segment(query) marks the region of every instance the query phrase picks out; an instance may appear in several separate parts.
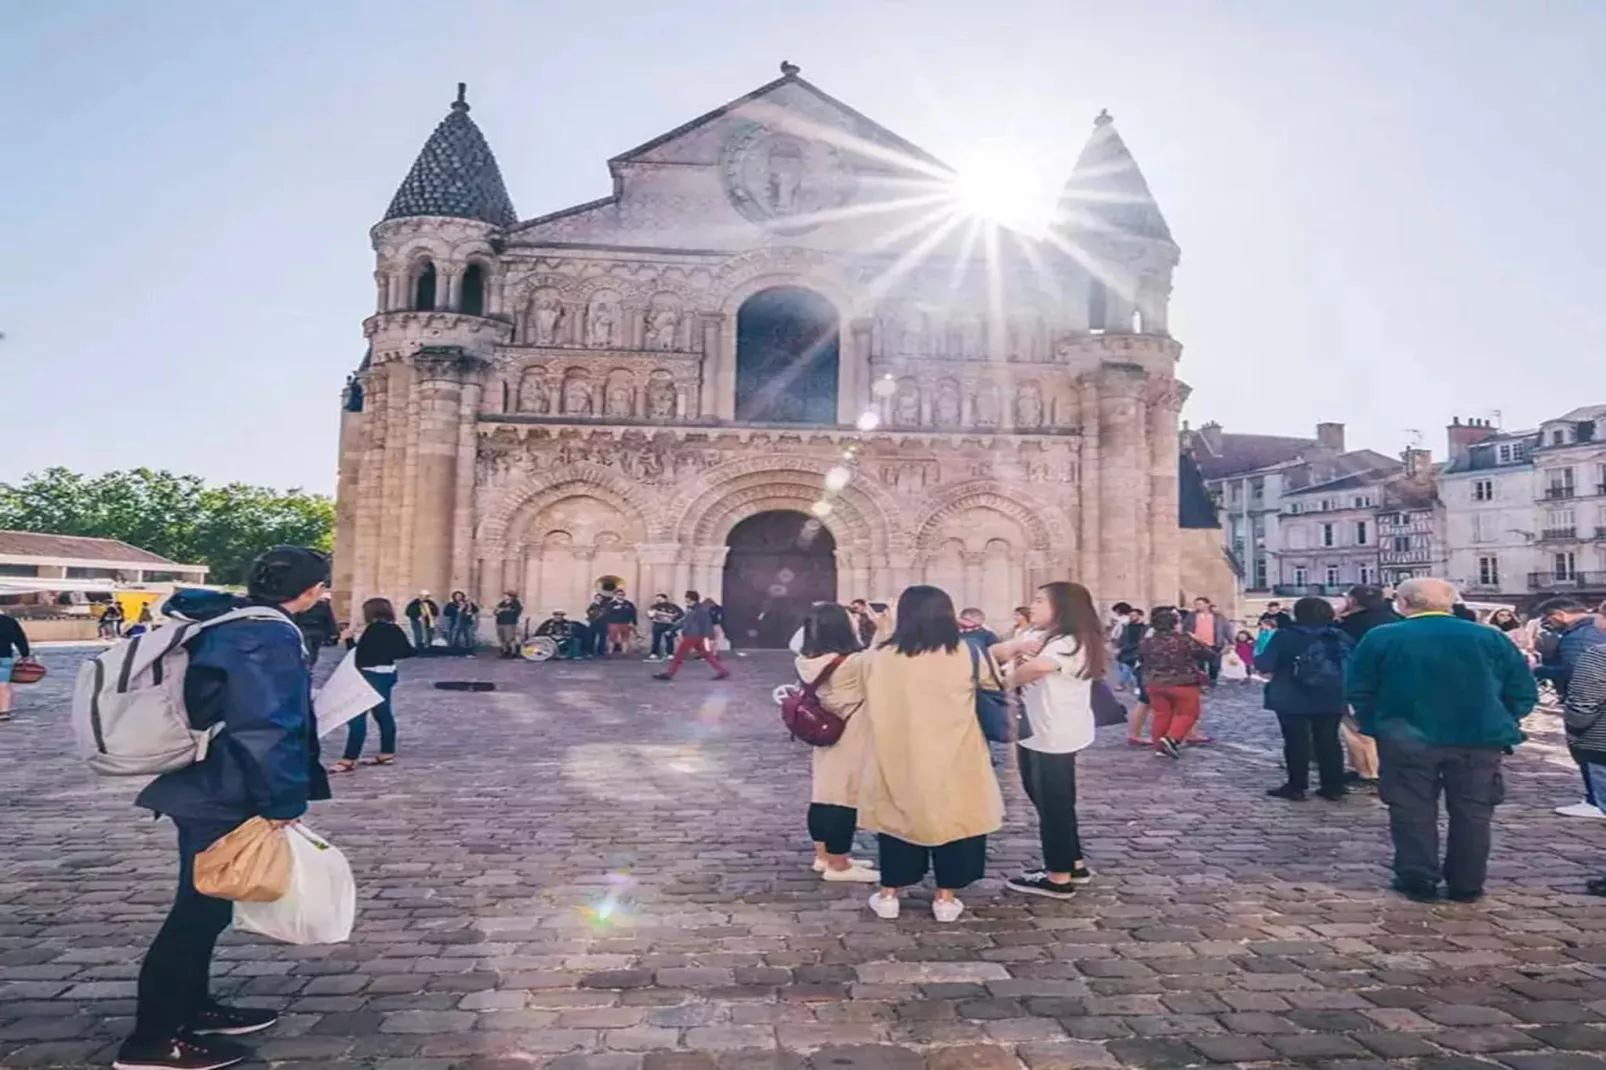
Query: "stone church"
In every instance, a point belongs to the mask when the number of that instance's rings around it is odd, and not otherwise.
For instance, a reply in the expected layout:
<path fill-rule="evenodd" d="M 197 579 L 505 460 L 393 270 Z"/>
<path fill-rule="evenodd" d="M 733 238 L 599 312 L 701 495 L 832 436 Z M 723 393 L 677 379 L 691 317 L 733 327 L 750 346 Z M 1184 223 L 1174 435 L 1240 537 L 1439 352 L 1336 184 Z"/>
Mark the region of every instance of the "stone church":
<path fill-rule="evenodd" d="M 485 606 L 514 589 L 537 620 L 555 608 L 578 614 L 600 582 L 611 577 L 640 602 L 693 588 L 722 600 L 736 645 L 778 645 L 812 600 L 893 599 L 909 583 L 935 583 L 1003 628 L 1037 583 L 1075 577 L 1104 602 L 1173 603 L 1183 594 L 1186 534 L 1179 522 L 1178 413 L 1187 390 L 1173 375 L 1181 349 L 1167 332 L 1167 305 L 1179 252 L 1140 172 L 1107 113 L 1097 117 L 1048 234 L 1028 235 L 969 216 L 954 199 L 952 172 L 938 160 L 813 85 L 786 63 L 779 78 L 608 161 L 612 192 L 591 202 L 521 221 L 462 91 L 426 144 L 373 233 L 378 308 L 364 323 L 370 351 L 347 388 L 341 432 L 335 586 L 345 611 L 367 596 L 467 590 Z M 1233 581 L 1223 562 L 1206 562 L 1204 579 L 1225 599 Z"/>

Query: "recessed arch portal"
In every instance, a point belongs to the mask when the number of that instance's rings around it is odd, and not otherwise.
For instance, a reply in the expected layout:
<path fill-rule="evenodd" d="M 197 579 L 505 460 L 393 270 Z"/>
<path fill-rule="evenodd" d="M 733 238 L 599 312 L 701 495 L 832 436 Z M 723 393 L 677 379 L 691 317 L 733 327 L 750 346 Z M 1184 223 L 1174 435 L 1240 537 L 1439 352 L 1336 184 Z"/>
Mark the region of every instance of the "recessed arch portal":
<path fill-rule="evenodd" d="M 839 344 L 838 316 L 832 303 L 814 291 L 795 286 L 780 286 L 763 290 L 749 297 L 738 309 L 735 408 L 736 419 L 746 421 L 832 425 L 838 422 Z"/>
<path fill-rule="evenodd" d="M 723 584 L 726 633 L 737 648 L 785 648 L 815 601 L 835 601 L 837 584 L 836 547 L 831 531 L 817 520 L 801 512 L 781 509 L 757 513 L 737 523 L 728 534 Z"/>

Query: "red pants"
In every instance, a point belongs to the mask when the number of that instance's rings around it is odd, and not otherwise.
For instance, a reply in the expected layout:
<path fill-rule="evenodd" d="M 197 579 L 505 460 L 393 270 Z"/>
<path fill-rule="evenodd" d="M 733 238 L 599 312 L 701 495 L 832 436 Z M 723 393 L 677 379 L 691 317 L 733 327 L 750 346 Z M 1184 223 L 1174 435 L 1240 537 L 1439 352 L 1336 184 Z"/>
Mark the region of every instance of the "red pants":
<path fill-rule="evenodd" d="M 1151 684 L 1147 687 L 1152 713 L 1152 730 L 1154 743 L 1158 743 L 1161 738 L 1168 738 L 1175 741 L 1184 741 L 1201 714 L 1201 688 L 1196 685 L 1171 685 L 1159 686 Z"/>
<path fill-rule="evenodd" d="M 708 637 L 689 637 L 683 635 L 678 641 L 670 664 L 666 671 L 667 675 L 674 676 L 679 670 L 688 656 L 694 653 L 700 654 L 719 678 L 728 675 L 728 670 L 719 659 L 713 647 L 712 640 Z"/>

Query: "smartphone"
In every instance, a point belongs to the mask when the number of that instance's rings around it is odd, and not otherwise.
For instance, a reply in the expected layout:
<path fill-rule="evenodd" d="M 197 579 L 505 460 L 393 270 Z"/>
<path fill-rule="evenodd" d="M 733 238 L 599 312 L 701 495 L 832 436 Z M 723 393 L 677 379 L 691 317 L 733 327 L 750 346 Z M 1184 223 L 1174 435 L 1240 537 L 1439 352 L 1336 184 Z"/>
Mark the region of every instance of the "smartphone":
<path fill-rule="evenodd" d="M 889 607 L 887 603 L 881 602 L 872 602 L 868 604 L 872 610 L 878 613 L 883 613 L 887 612 Z"/>

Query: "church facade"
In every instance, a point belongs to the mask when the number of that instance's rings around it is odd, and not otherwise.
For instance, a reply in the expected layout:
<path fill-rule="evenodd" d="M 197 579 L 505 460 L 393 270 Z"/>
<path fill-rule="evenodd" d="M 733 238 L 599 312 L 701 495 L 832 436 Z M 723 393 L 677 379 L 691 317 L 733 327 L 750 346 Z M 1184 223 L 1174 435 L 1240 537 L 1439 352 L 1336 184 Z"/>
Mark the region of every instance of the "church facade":
<path fill-rule="evenodd" d="M 1178 475 L 1179 348 L 1165 324 L 1177 247 L 1116 127 L 1102 114 L 1068 182 L 1053 229 L 1033 237 L 969 217 L 952 197 L 952 175 L 940 162 L 810 84 L 788 63 L 777 80 L 608 162 L 614 190 L 599 200 L 521 222 L 461 91 L 373 231 L 377 309 L 364 323 L 370 351 L 348 388 L 341 431 L 335 587 L 347 610 L 369 596 L 467 590 L 485 606 L 516 590 L 537 619 L 556 608 L 578 613 L 604 578 L 620 583 L 639 602 L 693 588 L 722 600 L 737 644 L 773 645 L 814 599 L 893 599 L 909 583 L 936 583 L 1001 627 L 1037 584 L 1061 577 L 1085 582 L 1102 602 L 1173 603 L 1183 594 Z"/>

